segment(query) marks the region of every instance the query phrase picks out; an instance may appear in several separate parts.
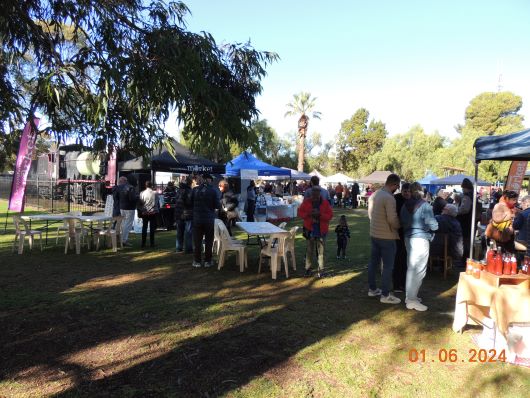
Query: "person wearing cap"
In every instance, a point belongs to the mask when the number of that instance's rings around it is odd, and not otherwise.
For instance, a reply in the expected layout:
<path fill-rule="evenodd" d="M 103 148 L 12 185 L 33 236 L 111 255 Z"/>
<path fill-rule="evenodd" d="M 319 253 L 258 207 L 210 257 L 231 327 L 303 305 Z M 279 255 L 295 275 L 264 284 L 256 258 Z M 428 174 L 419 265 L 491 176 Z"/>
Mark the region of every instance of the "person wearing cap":
<path fill-rule="evenodd" d="M 194 252 L 193 267 L 201 267 L 202 259 L 202 241 L 205 240 L 204 266 L 208 267 L 212 266 L 212 251 L 214 235 L 214 227 L 216 215 L 215 210 L 220 208 L 220 202 L 216 191 L 212 185 L 213 177 L 209 174 L 203 174 L 201 183 L 192 190 L 191 202 L 193 205 L 193 232 Z"/>
<path fill-rule="evenodd" d="M 430 242 L 433 237 L 433 232 L 438 229 L 438 223 L 434 216 L 432 208 L 430 204 L 423 200 L 423 187 L 417 182 L 413 182 L 410 187 L 411 193 L 411 198 L 406 201 L 401 210 L 400 215 L 400 221 L 404 231 L 405 242 L 407 253 L 406 297 L 405 301 L 407 309 L 421 311 L 425 311 L 429 308 L 423 304 L 418 296 L 419 289 L 426 274 L 428 260 L 429 256 Z"/>
<path fill-rule="evenodd" d="M 306 271 L 305 276 L 310 276 L 315 254 L 318 260 L 318 271 L 317 276 L 321 278 L 324 268 L 324 259 L 325 241 L 329 228 L 329 223 L 333 216 L 333 211 L 328 200 L 322 196 L 320 186 L 314 185 L 311 189 L 311 197 L 305 198 L 298 210 L 298 216 L 303 219 L 303 234 L 307 241 L 305 267 Z"/>
<path fill-rule="evenodd" d="M 435 216 L 438 223 L 438 229 L 430 246 L 430 255 L 441 257 L 444 252 L 444 234 L 448 234 L 448 251 L 452 258 L 454 267 L 463 267 L 463 237 L 461 225 L 456 218 L 458 211 L 457 207 L 453 204 L 446 204 L 443 208 L 441 214 Z"/>

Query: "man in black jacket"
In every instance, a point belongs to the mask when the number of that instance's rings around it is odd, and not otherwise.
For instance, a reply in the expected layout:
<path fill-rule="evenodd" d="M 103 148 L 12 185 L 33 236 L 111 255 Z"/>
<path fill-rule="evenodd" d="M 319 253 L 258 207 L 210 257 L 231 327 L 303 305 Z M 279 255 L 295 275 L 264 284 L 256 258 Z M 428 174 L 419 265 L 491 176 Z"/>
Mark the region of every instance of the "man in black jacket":
<path fill-rule="evenodd" d="M 215 210 L 220 208 L 219 199 L 215 190 L 212 186 L 212 176 L 206 173 L 202 177 L 202 183 L 192 190 L 193 218 L 194 258 L 192 265 L 194 267 L 201 267 L 202 247 L 203 236 L 205 243 L 204 266 L 208 267 L 212 266 L 212 252 L 214 233 L 214 226 L 216 215 Z"/>
<path fill-rule="evenodd" d="M 177 230 L 176 251 L 178 252 L 193 253 L 193 246 L 192 242 L 193 238 L 192 229 L 193 211 L 192 194 L 192 190 L 191 186 L 192 180 L 189 175 L 184 181 L 180 182 L 178 190 L 176 194 L 175 207 L 175 217 L 177 221 Z"/>
<path fill-rule="evenodd" d="M 232 234 L 231 227 L 235 222 L 239 216 L 237 209 L 239 203 L 237 197 L 230 188 L 228 182 L 225 180 L 221 180 L 218 185 L 221 193 L 220 204 L 221 202 L 221 208 L 219 211 L 219 217 L 225 224 L 231 236 Z"/>
<path fill-rule="evenodd" d="M 172 230 L 175 226 L 175 209 L 174 209 L 176 202 L 177 189 L 176 189 L 173 181 L 169 181 L 166 187 L 163 192 L 164 206 L 161 210 L 163 220 L 167 230 Z"/>
<path fill-rule="evenodd" d="M 132 246 L 128 241 L 129 233 L 133 226 L 138 196 L 135 188 L 131 185 L 126 176 L 119 177 L 119 183 L 114 195 L 116 195 L 118 200 L 121 214 L 124 218 L 122 224 L 122 230 L 121 237 L 123 246 Z"/>

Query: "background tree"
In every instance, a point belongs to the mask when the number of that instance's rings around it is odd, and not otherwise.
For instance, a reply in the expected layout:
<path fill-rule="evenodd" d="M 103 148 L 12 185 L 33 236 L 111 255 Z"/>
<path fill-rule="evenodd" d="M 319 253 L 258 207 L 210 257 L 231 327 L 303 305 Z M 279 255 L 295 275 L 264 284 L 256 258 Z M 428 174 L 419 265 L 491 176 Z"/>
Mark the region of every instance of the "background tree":
<path fill-rule="evenodd" d="M 442 171 L 437 154 L 446 144 L 446 140 L 437 132 L 428 135 L 421 126 L 418 125 L 411 128 L 407 133 L 401 134 L 386 138 L 381 150 L 371 155 L 366 163 L 367 167 L 362 169 L 363 174 L 368 174 L 376 170 L 385 170 L 394 172 L 401 176 L 403 179 L 411 182 L 422 178 L 430 169 L 440 176 Z"/>
<path fill-rule="evenodd" d="M 374 154 L 381 149 L 388 133 L 384 123 L 372 120 L 369 124 L 369 111 L 363 108 L 359 108 L 351 118 L 342 122 L 337 141 L 337 165 L 338 169 L 350 173 L 354 176 L 360 176 L 360 167 L 366 162 L 370 155 Z"/>
<path fill-rule="evenodd" d="M 183 125 L 182 134 L 194 148 L 227 142 L 248 145 L 251 140 L 248 126 L 257 113 L 254 97 L 262 91 L 260 80 L 265 74 L 265 66 L 278 58 L 275 53 L 255 51 L 248 43 L 218 45 L 209 33 L 194 34 L 186 30 L 184 20 L 189 11 L 184 3 L 136 0 L 51 1 L 27 0 L 5 0 L 0 18 L 0 35 L 2 42 L 0 69 L 0 96 L 4 99 L 0 105 L 0 134 L 3 140 L 11 140 L 10 133 L 21 127 L 30 115 L 39 110 L 49 118 L 51 131 L 59 138 L 77 137 L 97 150 L 116 145 L 140 154 L 149 152 L 152 146 L 166 138 L 163 126 L 175 109 L 177 121 Z M 31 91 L 24 91 L 22 87 L 31 87 Z"/>
<path fill-rule="evenodd" d="M 522 98 L 510 92 L 484 92 L 473 98 L 465 111 L 465 125 L 456 127 L 461 136 L 442 152 L 444 159 L 451 161 L 453 166 L 464 168 L 468 174 L 474 174 L 474 159 L 475 153 L 473 145 L 476 139 L 485 135 L 502 135 L 515 132 L 524 129 L 523 123 L 524 117 L 518 113 L 522 106 Z M 480 177 L 491 182 L 503 181 L 509 169 L 510 162 L 488 161 L 482 161 L 479 166 Z"/>
<path fill-rule="evenodd" d="M 304 171 L 305 151 L 305 141 L 307 134 L 309 122 L 309 118 L 308 114 L 312 114 L 310 117 L 320 119 L 322 113 L 314 110 L 315 106 L 316 97 L 311 98 L 311 94 L 306 92 L 302 92 L 293 96 L 293 101 L 286 105 L 289 109 L 285 114 L 285 116 L 299 116 L 298 123 L 298 160 L 297 171 Z"/>

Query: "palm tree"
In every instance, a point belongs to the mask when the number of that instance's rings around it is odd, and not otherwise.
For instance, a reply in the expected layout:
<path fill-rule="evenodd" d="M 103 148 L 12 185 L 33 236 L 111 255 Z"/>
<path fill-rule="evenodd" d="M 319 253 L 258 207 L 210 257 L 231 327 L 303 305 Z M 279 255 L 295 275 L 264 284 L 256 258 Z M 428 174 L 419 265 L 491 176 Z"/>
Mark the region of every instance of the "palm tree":
<path fill-rule="evenodd" d="M 300 116 L 298 120 L 298 135 L 299 139 L 298 146 L 298 171 L 303 171 L 305 156 L 305 141 L 307 133 L 309 118 L 306 114 L 311 113 L 312 118 L 321 119 L 321 112 L 314 111 L 316 98 L 317 97 L 311 98 L 311 94 L 306 92 L 302 92 L 293 96 L 293 102 L 286 104 L 289 109 L 285 114 L 285 117 L 290 116 Z"/>

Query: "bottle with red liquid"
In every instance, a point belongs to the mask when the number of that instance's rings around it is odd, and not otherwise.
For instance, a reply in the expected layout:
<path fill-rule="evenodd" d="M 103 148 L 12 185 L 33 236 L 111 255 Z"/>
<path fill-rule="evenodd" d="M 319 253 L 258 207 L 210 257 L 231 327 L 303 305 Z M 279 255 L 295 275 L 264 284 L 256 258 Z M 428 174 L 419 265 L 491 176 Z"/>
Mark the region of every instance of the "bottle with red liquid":
<path fill-rule="evenodd" d="M 498 276 L 502 275 L 503 267 L 503 261 L 502 254 L 499 250 L 495 257 L 494 261 L 495 261 L 494 271 L 495 275 L 499 275 Z"/>
<path fill-rule="evenodd" d="M 510 260 L 511 266 L 511 270 L 510 274 L 512 275 L 516 275 L 517 273 L 517 262 L 516 258 L 514 254 L 512 254 L 511 261 Z"/>
<path fill-rule="evenodd" d="M 502 274 L 505 275 L 510 275 L 511 273 L 511 257 L 510 253 L 505 253 L 503 257 L 503 269 Z"/>
<path fill-rule="evenodd" d="M 528 268 L 530 261 L 529 257 L 525 256 L 523 261 L 522 266 L 521 272 L 524 274 L 528 274 Z"/>

